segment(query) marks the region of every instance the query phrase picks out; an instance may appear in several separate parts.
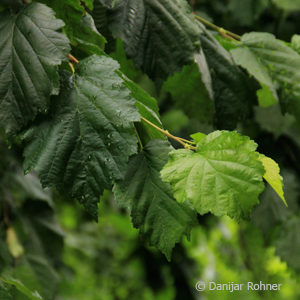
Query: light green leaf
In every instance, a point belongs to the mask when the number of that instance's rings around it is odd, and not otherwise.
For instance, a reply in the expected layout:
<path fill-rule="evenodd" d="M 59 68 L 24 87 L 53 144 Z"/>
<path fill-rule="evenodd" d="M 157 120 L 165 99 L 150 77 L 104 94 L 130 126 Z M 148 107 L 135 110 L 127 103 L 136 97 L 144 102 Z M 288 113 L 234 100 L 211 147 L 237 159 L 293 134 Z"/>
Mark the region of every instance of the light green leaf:
<path fill-rule="evenodd" d="M 13 278 L 3 279 L 0 278 L 0 280 L 7 284 L 15 286 L 17 289 L 19 291 L 24 295 L 28 297 L 29 299 L 34 300 L 43 300 L 43 299 L 37 291 L 32 291 L 26 287 L 23 283 L 18 280 Z"/>
<path fill-rule="evenodd" d="M 197 143 L 201 141 L 202 139 L 206 137 L 206 134 L 201 133 L 199 132 L 200 133 L 195 133 L 190 135 L 191 138 Z"/>
<path fill-rule="evenodd" d="M 108 24 L 114 36 L 122 39 L 124 43 L 126 52 L 129 57 L 133 59 L 137 68 L 140 68 L 152 78 L 161 83 L 168 75 L 180 70 L 186 64 L 194 62 L 194 54 L 200 49 L 199 35 L 202 31 L 197 25 L 192 14 L 190 8 L 185 0 L 143 0 L 139 1 L 133 0 L 125 0 L 123 1 L 118 1 L 114 8 L 110 8 Z"/>
<path fill-rule="evenodd" d="M 291 44 L 293 48 L 296 52 L 300 53 L 300 35 L 296 34 L 294 35 L 293 35 L 291 40 Z"/>
<path fill-rule="evenodd" d="M 40 112 L 47 112 L 49 104 L 49 97 L 54 94 L 58 94 L 59 90 L 59 79 L 57 68 L 63 60 L 67 60 L 67 55 L 70 50 L 68 39 L 62 34 L 56 31 L 61 29 L 64 23 L 54 17 L 54 12 L 43 4 L 35 3 L 27 5 L 16 14 L 6 10 L 0 14 L 0 120 L 0 126 L 5 128 L 6 133 L 12 134 L 18 131 L 31 120 Z"/>
<path fill-rule="evenodd" d="M 124 86 L 124 82 L 116 72 L 119 67 L 118 63 L 107 57 L 92 56 L 80 62 L 73 77 L 65 76 L 63 92 L 53 102 L 51 118 L 29 131 L 25 136 L 26 143 L 24 168 L 28 171 L 35 168 L 44 186 L 55 186 L 62 190 L 67 191 L 71 196 L 80 200 L 92 216 L 97 217 L 97 205 L 100 196 L 105 188 L 110 188 L 114 181 L 123 178 L 129 156 L 137 152 L 137 140 L 133 128 L 132 122 L 139 121 L 140 118 L 129 90 Z"/>
<path fill-rule="evenodd" d="M 266 33 L 257 33 L 253 32 L 242 36 L 240 48 L 235 49 L 231 51 L 236 63 L 242 66 L 263 85 L 267 86 L 272 93 L 273 93 L 274 99 L 278 99 L 277 90 L 280 88 L 286 96 L 279 100 L 290 102 L 294 96 L 299 97 L 300 95 L 300 55 L 290 47 L 286 45 L 283 41 L 277 40 L 272 34 Z"/>
<path fill-rule="evenodd" d="M 259 154 L 255 152 L 257 145 L 247 137 L 242 136 L 235 132 L 217 131 L 208 135 L 197 143 L 197 147 L 196 152 L 184 149 L 176 150 L 170 153 L 170 157 L 168 162 L 161 172 L 162 178 L 165 182 L 169 182 L 173 189 L 175 198 L 181 203 L 188 200 L 192 202 L 195 208 L 201 215 L 210 212 L 218 216 L 227 215 L 233 218 L 240 219 L 248 216 L 253 206 L 259 202 L 258 197 L 264 188 L 263 179 L 264 170 L 260 161 L 258 160 Z"/>
<path fill-rule="evenodd" d="M 260 106 L 266 107 L 274 103 L 278 102 L 278 96 L 276 90 L 276 86 L 273 81 L 271 76 L 267 69 L 261 62 L 258 56 L 249 49 L 247 48 L 237 48 L 230 51 L 236 63 L 246 69 L 249 73 L 249 74 L 253 76 L 260 82 L 262 89 L 258 90 L 257 94 Z"/>
<path fill-rule="evenodd" d="M 24 249 L 22 245 L 20 243 L 17 236 L 15 231 L 13 227 L 11 227 L 7 229 L 6 234 L 6 242 L 11 255 L 16 259 L 20 257 L 20 256 L 24 254 Z"/>
<path fill-rule="evenodd" d="M 267 107 L 275 105 L 278 101 L 276 92 L 271 90 L 270 87 L 265 85 L 261 84 L 262 88 L 257 91 L 258 102 L 260 107 Z"/>
<path fill-rule="evenodd" d="M 170 145 L 166 141 L 158 140 L 153 140 L 144 147 L 142 152 L 135 156 L 130 160 L 124 182 L 120 182 L 114 187 L 114 191 L 117 202 L 122 206 L 128 207 L 131 212 L 132 219 L 134 226 L 140 229 L 141 234 L 145 236 L 149 241 L 151 245 L 155 246 L 166 255 L 166 257 L 170 260 L 172 248 L 179 242 L 183 234 L 189 234 L 191 228 L 196 222 L 195 213 L 186 205 L 177 203 L 172 196 L 172 192 L 168 184 L 162 182 L 159 172 L 168 159 L 168 154 L 171 149 Z"/>
<path fill-rule="evenodd" d="M 275 161 L 268 157 L 260 153 L 259 158 L 259 159 L 262 163 L 265 169 L 264 179 L 268 182 L 278 195 L 283 201 L 286 206 L 288 206 L 284 197 L 283 186 L 283 179 L 280 175 L 280 169 L 278 165 Z"/>

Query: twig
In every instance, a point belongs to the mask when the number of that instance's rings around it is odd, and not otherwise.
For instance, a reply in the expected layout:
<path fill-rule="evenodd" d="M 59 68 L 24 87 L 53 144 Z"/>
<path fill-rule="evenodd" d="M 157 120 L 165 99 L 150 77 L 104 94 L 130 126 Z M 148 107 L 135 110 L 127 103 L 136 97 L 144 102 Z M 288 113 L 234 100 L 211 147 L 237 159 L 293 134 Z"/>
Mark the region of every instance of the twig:
<path fill-rule="evenodd" d="M 228 39 L 235 40 L 241 41 L 241 36 L 238 35 L 225 29 L 214 24 L 203 18 L 199 16 L 194 13 L 195 18 L 202 23 L 207 26 L 215 30 L 222 36 Z"/>
<path fill-rule="evenodd" d="M 191 143 L 193 142 L 191 142 L 186 140 L 179 137 L 177 137 L 171 134 L 166 130 L 164 130 L 154 124 L 148 120 L 143 117 L 140 118 L 146 123 L 154 128 L 159 131 L 166 136 L 176 141 L 182 145 L 187 149 L 196 150 L 196 147 L 186 143 L 184 141 Z"/>

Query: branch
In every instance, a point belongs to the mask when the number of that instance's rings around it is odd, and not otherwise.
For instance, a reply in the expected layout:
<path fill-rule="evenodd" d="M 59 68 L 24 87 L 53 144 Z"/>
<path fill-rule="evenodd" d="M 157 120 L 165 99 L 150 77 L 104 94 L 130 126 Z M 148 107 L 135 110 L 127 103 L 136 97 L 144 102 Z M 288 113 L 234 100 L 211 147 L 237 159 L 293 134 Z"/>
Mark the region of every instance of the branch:
<path fill-rule="evenodd" d="M 235 40 L 239 41 L 241 40 L 241 36 L 238 35 L 225 29 L 214 24 L 203 18 L 199 16 L 194 13 L 193 13 L 196 19 L 203 24 L 215 30 L 222 36 L 226 38 L 231 40 Z"/>
<path fill-rule="evenodd" d="M 195 143 L 191 141 L 187 140 L 183 138 L 178 137 L 171 134 L 166 130 L 164 130 L 154 124 L 145 118 L 143 117 L 141 117 L 141 121 L 142 120 L 154 128 L 162 133 L 166 136 L 176 141 L 182 145 L 184 146 L 184 148 L 192 150 L 196 150 L 196 147 L 192 145 L 196 144 Z M 70 61 L 70 66 L 74 74 L 73 62 L 78 63 L 80 62 L 72 55 L 70 54 L 69 53 L 68 57 Z M 140 145 L 141 149 L 143 149 L 143 146 L 138 134 L 137 133 L 136 128 L 134 128 Z"/>
<path fill-rule="evenodd" d="M 166 130 L 164 130 L 143 117 L 141 117 L 141 121 L 142 120 L 146 123 L 166 136 L 176 141 L 182 145 L 184 146 L 184 148 L 192 150 L 196 150 L 196 147 L 191 144 L 195 144 L 194 143 L 185 139 L 175 136 L 171 134 Z"/>

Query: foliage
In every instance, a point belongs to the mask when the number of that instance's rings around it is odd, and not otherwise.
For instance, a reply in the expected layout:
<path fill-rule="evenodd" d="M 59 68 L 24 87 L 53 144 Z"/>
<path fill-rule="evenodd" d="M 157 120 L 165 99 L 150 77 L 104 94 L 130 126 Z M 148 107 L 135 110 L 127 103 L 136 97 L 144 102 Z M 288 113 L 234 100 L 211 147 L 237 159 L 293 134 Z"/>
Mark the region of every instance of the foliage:
<path fill-rule="evenodd" d="M 295 288 L 299 280 L 299 203 L 300 145 L 299 141 L 300 107 L 299 69 L 300 59 L 299 37 L 294 16 L 299 14 L 300 6 L 296 1 L 246 0 L 241 10 L 241 2 L 236 0 L 193 1 L 179 0 L 80 0 L 0 1 L 0 299 L 41 299 L 45 300 L 78 299 L 97 300 L 101 294 L 104 299 L 197 299 L 197 294 L 193 287 L 197 278 L 225 282 L 252 281 L 283 281 L 287 286 L 275 296 L 269 292 L 232 294 L 204 292 L 207 299 L 241 298 L 246 299 L 299 299 L 299 291 Z M 213 23 L 217 19 L 221 27 Z M 207 275 L 213 266 L 213 274 Z"/>

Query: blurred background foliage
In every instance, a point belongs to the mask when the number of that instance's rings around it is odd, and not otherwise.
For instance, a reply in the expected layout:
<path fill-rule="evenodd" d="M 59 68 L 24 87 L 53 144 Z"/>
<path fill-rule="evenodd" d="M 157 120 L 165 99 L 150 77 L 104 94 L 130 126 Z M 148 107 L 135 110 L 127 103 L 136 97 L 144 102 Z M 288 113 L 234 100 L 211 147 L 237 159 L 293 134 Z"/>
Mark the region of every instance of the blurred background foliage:
<path fill-rule="evenodd" d="M 184 240 L 175 247 L 171 263 L 167 261 L 163 255 L 143 241 L 137 230 L 133 228 L 127 212 L 117 207 L 111 193 L 107 191 L 101 200 L 98 223 L 93 222 L 78 204 L 51 190 L 43 190 L 35 176 L 29 174 L 24 176 L 21 170 L 22 155 L 16 146 L 8 150 L 2 138 L 0 146 L 0 195 L 2 199 L 0 231 L 0 265 L 1 277 L 9 276 L 19 278 L 24 286 L 3 281 L 0 285 L 0 300 L 41 299 L 38 295 L 26 290 L 26 286 L 38 291 L 42 297 L 58 300 L 134 300 L 239 299 L 251 300 L 262 299 L 278 299 L 295 300 L 300 299 L 300 259 L 299 208 L 300 148 L 299 129 L 292 115 L 281 115 L 279 105 L 269 107 L 255 107 L 252 118 L 239 125 L 238 130 L 254 139 L 259 145 L 259 151 L 275 159 L 280 165 L 284 179 L 286 199 L 289 205 L 287 209 L 269 186 L 261 196 L 261 202 L 254 211 L 250 222 L 237 223 L 227 217 L 217 218 L 211 215 L 198 216 L 199 225 L 193 229 L 190 240 Z M 192 66 L 184 67 L 182 71 L 171 76 L 160 89 L 145 75 L 135 69 L 132 61 L 126 59 L 122 44 L 118 39 L 117 44 L 107 36 L 109 41 L 107 49 L 111 49 L 111 56 L 120 61 L 122 71 L 159 100 L 161 117 L 165 127 L 174 134 L 188 138 L 190 133 L 199 131 L 206 133 L 213 131 L 211 107 L 203 101 L 207 95 L 193 92 L 200 89 Z M 239 34 L 251 31 L 262 31 L 271 32 L 281 39 L 289 41 L 294 34 L 299 34 L 300 22 L 300 2 L 292 0 L 191 0 L 190 3 L 196 13 L 218 25 Z M 250 281 L 282 284 L 281 291 L 221 292 L 211 291 L 197 292 L 194 287 L 198 280 L 208 281 L 244 283 Z M 188 106 L 185 100 L 187 92 L 194 106 Z M 10 299 L 1 295 L 11 294 Z"/>

